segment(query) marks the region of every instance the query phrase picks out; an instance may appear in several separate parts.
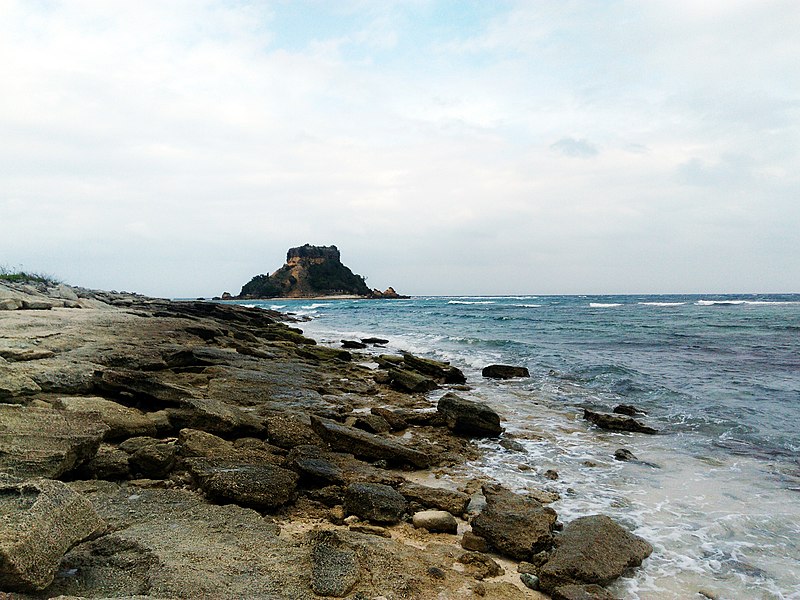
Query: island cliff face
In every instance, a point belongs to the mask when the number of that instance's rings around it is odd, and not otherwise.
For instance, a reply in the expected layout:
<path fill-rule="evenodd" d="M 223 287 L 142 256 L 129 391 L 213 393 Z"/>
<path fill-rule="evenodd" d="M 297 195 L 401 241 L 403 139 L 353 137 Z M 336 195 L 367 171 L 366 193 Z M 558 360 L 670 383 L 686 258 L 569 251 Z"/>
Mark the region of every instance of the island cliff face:
<path fill-rule="evenodd" d="M 398 296 L 391 287 L 385 292 L 369 289 L 361 275 L 355 274 L 341 262 L 340 253 L 336 246 L 315 246 L 307 244 L 287 250 L 286 264 L 270 275 L 257 275 L 243 286 L 238 297 L 249 299 L 282 297 L 293 298 L 345 295 L 350 295 L 368 298 L 393 298 Z"/>

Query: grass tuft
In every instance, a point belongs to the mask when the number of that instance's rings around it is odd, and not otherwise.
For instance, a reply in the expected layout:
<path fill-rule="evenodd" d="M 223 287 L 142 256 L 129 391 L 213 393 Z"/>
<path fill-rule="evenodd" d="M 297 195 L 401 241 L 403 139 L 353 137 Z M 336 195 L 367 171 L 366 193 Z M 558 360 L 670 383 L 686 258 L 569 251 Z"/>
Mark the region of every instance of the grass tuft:
<path fill-rule="evenodd" d="M 17 283 L 30 284 L 34 283 L 50 285 L 56 285 L 63 282 L 54 276 L 46 274 L 27 272 L 20 269 L 11 269 L 4 266 L 0 266 L 0 281 L 5 281 L 13 283 Z"/>

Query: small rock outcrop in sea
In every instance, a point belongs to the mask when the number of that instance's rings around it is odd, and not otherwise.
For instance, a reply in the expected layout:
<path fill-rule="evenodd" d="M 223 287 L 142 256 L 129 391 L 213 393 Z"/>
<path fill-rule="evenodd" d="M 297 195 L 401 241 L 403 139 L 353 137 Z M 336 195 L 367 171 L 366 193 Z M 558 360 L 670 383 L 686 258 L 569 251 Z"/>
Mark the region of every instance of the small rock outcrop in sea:
<path fill-rule="evenodd" d="M 285 265 L 270 275 L 262 274 L 254 277 L 242 287 L 238 299 L 273 298 L 277 297 L 294 298 L 352 295 L 366 298 L 387 299 L 408 298 L 399 294 L 391 286 L 385 291 L 371 290 L 366 284 L 363 276 L 355 274 L 341 262 L 339 249 L 335 246 L 316 246 L 306 245 L 288 249 Z"/>
<path fill-rule="evenodd" d="M 483 377 L 501 379 L 522 378 L 526 378 L 530 376 L 528 369 L 526 367 L 503 365 L 490 365 L 483 368 L 482 373 Z"/>
<path fill-rule="evenodd" d="M 591 422 L 601 428 L 613 431 L 622 431 L 635 432 L 649 434 L 655 434 L 659 432 L 656 429 L 646 425 L 631 417 L 617 414 L 602 413 L 594 411 L 585 408 L 583 418 Z"/>
<path fill-rule="evenodd" d="M 438 401 L 437 409 L 444 417 L 449 428 L 456 433 L 463 435 L 478 437 L 497 437 L 504 431 L 500 425 L 500 416 L 486 404 L 462 398 L 452 392 L 448 392 Z"/>

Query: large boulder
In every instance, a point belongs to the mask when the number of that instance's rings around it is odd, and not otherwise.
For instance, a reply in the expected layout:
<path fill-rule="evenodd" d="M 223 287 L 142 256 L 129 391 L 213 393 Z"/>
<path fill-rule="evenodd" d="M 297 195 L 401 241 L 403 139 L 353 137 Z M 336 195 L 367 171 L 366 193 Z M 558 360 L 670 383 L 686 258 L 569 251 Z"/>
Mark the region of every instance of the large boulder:
<path fill-rule="evenodd" d="M 109 428 L 94 415 L 85 413 L 73 413 L 45 408 L 37 408 L 0 404 L 0 471 L 22 478 L 35 477 L 57 478 L 72 470 L 93 457 Z"/>
<path fill-rule="evenodd" d="M 506 379 L 517 378 L 525 378 L 530 376 L 528 369 L 526 367 L 503 365 L 490 365 L 482 369 L 482 376 L 488 378 Z"/>
<path fill-rule="evenodd" d="M 466 378 L 462 371 L 446 362 L 439 361 L 418 357 L 409 353 L 403 353 L 403 362 L 407 368 L 422 374 L 433 378 L 440 383 L 453 384 L 461 384 L 466 383 Z"/>
<path fill-rule="evenodd" d="M 74 545 L 95 534 L 99 534 L 105 527 L 105 523 L 97 516 L 90 502 L 61 482 L 44 479 L 37 479 L 21 482 L 0 479 L 0 589 L 9 592 L 28 592 L 41 590 L 47 587 L 53 580 L 64 554 Z"/>
<path fill-rule="evenodd" d="M 516 560 L 529 560 L 535 554 L 549 549 L 553 544 L 553 529 L 557 516 L 554 510 L 529 497 L 516 494 L 498 485 L 485 485 L 482 489 L 487 502 L 482 512 L 472 520 L 472 529 L 475 534 L 484 538 L 500 553 Z"/>
<path fill-rule="evenodd" d="M 458 524 L 454 516 L 447 511 L 437 510 L 426 510 L 417 512 L 413 515 L 412 520 L 414 527 L 426 530 L 430 532 L 437 532 L 453 534 L 457 533 Z"/>
<path fill-rule="evenodd" d="M 105 436 L 106 440 L 118 440 L 136 436 L 154 436 L 157 432 L 156 420 L 140 410 L 126 406 L 110 400 L 98 397 L 63 397 L 58 400 L 57 406 L 70 412 L 86 412 L 95 413 L 100 421 L 108 425 L 109 429 Z"/>
<path fill-rule="evenodd" d="M 322 445 L 322 441 L 312 427 L 308 416 L 303 414 L 282 413 L 266 416 L 264 420 L 269 441 L 279 447 L 289 449 L 302 445 Z"/>
<path fill-rule="evenodd" d="M 445 417 L 448 428 L 459 434 L 477 437 L 497 437 L 503 430 L 500 424 L 500 416 L 486 404 L 462 398 L 452 392 L 448 392 L 438 401 L 437 410 Z"/>
<path fill-rule="evenodd" d="M 593 515 L 576 519 L 567 525 L 557 539 L 555 550 L 540 571 L 540 578 L 542 589 L 548 592 L 566 584 L 595 584 L 604 585 L 619 577 L 628 568 L 639 566 L 653 551 L 652 546 L 642 538 L 633 534 L 605 515 Z"/>
<path fill-rule="evenodd" d="M 190 458 L 185 461 L 201 488 L 211 500 L 222 503 L 231 503 L 260 510 L 276 508 L 285 504 L 295 497 L 298 476 L 295 472 L 270 464 L 249 464 L 217 459 Z"/>
<path fill-rule="evenodd" d="M 369 460 L 385 460 L 393 462 L 407 463 L 420 468 L 429 467 L 432 461 L 429 455 L 390 439 L 386 439 L 355 428 L 350 427 L 319 417 L 311 416 L 311 426 L 317 434 L 335 450 L 350 453 L 357 457 Z"/>
<path fill-rule="evenodd" d="M 402 392 L 415 393 L 424 393 L 437 388 L 438 386 L 435 380 L 429 377 L 407 369 L 397 368 L 389 370 L 389 377 L 392 387 Z"/>
<path fill-rule="evenodd" d="M 406 509 L 406 502 L 403 496 L 393 488 L 387 485 L 372 483 L 355 483 L 348 486 L 345 493 L 344 509 L 347 514 L 357 516 L 362 519 L 382 523 L 396 523 L 400 521 Z"/>
<path fill-rule="evenodd" d="M 585 408 L 583 418 L 603 429 L 614 431 L 619 431 L 636 432 L 650 434 L 658 434 L 657 430 L 642 423 L 634 418 L 617 414 L 602 413 L 594 411 Z"/>
<path fill-rule="evenodd" d="M 404 482 L 398 491 L 410 502 L 415 502 L 427 508 L 432 508 L 446 511 L 455 516 L 459 517 L 465 513 L 470 499 L 468 495 L 462 492 L 440 488 L 427 486 L 411 482 Z"/>

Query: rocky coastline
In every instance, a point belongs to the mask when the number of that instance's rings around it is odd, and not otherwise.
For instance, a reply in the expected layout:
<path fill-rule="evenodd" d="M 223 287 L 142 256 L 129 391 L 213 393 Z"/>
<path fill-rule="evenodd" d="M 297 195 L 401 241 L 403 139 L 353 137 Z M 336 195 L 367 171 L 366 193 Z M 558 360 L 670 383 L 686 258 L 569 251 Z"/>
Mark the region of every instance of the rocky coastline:
<path fill-rule="evenodd" d="M 557 498 L 545 491 L 516 494 L 492 481 L 468 475 L 463 463 L 479 455 L 475 440 L 488 436 L 515 443 L 502 429 L 502 415 L 469 397 L 469 382 L 456 367 L 410 354 L 383 355 L 381 339 L 345 340 L 341 347 L 322 346 L 304 335 L 290 316 L 260 309 L 201 301 L 172 301 L 58 285 L 0 283 L 0 597 L 20 599 L 59 598 L 287 598 L 417 599 L 476 598 L 593 599 L 614 598 L 603 586 L 647 559 L 653 547 L 604 515 L 588 515 L 563 524 L 548 504 Z M 598 425 L 631 429 L 632 417 L 589 416 Z M 526 374 L 507 365 L 491 365 L 485 376 L 518 377 Z M 436 404 L 428 396 L 433 389 L 445 389 Z"/>

